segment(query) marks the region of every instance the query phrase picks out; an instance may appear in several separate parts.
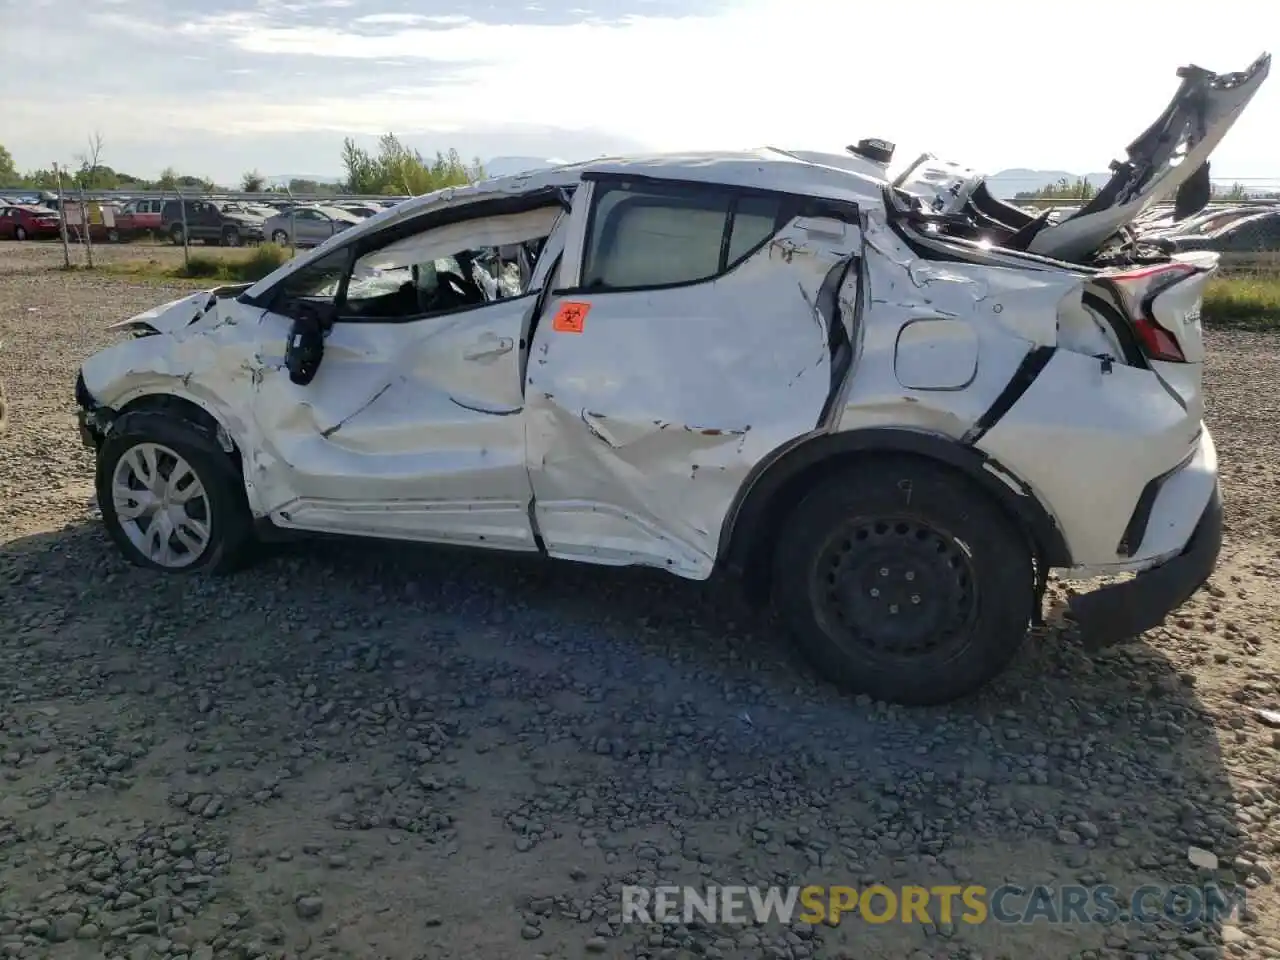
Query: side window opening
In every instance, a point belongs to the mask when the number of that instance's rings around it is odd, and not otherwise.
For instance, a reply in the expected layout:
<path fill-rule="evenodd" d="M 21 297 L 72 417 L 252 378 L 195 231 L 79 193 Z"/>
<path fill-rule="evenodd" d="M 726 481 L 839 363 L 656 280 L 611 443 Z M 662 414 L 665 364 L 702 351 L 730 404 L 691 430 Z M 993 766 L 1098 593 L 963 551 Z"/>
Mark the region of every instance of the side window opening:
<path fill-rule="evenodd" d="M 760 247 L 788 218 L 788 205 L 782 197 L 683 184 L 634 186 L 623 183 L 600 190 L 595 199 L 582 274 L 584 290 L 629 289 L 693 283 L 708 280 L 727 272 Z"/>
<path fill-rule="evenodd" d="M 519 213 L 465 220 L 428 228 L 361 255 L 353 266 L 347 288 L 338 306 L 339 319 L 388 321 L 419 319 L 474 308 L 527 295 L 540 248 L 565 212 L 558 204 Z"/>
<path fill-rule="evenodd" d="M 302 300 L 317 302 L 334 303 L 346 275 L 350 259 L 349 251 L 342 248 L 302 268 L 284 279 L 277 289 L 275 299 Z"/>
<path fill-rule="evenodd" d="M 737 199 L 733 209 L 728 235 L 727 264 L 732 265 L 746 257 L 784 225 L 781 216 L 781 204 L 776 197 L 742 197 Z"/>

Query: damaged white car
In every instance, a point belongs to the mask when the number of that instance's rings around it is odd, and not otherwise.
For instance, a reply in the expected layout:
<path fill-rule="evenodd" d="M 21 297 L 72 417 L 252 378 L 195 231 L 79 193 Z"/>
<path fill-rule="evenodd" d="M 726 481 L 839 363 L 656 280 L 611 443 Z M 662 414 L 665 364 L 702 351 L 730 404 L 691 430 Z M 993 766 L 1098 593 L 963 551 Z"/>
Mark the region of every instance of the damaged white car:
<path fill-rule="evenodd" d="M 730 570 L 767 598 L 824 674 L 852 690 L 907 704 L 945 701 L 976 689 L 1007 663 L 1040 613 L 1047 575 L 1139 574 L 1076 598 L 1071 611 L 1089 644 L 1115 643 L 1156 625 L 1206 580 L 1217 562 L 1222 526 L 1214 444 L 1202 421 L 1200 301 L 1215 255 L 1174 256 L 1139 241 L 1126 226 L 1153 203 L 1174 198 L 1184 217 L 1208 200 L 1208 156 L 1270 72 L 1266 55 L 1240 74 L 1183 68 L 1178 93 L 1095 198 L 1063 222 L 1033 217 L 992 197 L 980 176 L 926 157 L 887 180 L 890 145 L 868 141 L 846 155 L 762 151 L 607 160 L 489 181 L 413 199 L 362 222 L 253 285 L 196 294 L 125 321 L 136 336 L 88 358 L 76 386 L 84 439 L 97 451 L 98 498 L 110 536 L 134 563 L 170 571 L 230 569 L 254 539 L 291 531 L 460 544 L 613 565 L 647 564 L 693 580 Z"/>

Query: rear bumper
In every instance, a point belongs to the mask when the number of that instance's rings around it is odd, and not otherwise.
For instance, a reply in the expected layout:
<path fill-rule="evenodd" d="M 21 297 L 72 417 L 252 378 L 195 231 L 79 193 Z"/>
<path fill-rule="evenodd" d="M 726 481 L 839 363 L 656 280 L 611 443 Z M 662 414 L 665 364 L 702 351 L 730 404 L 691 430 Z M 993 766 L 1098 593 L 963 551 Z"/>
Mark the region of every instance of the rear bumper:
<path fill-rule="evenodd" d="M 1131 580 L 1106 586 L 1074 598 L 1068 606 L 1068 614 L 1080 627 L 1085 648 L 1097 649 L 1130 639 L 1161 624 L 1167 615 L 1187 600 L 1205 582 L 1215 569 L 1221 548 L 1223 535 L 1223 509 L 1219 486 L 1215 485 L 1209 500 L 1182 552 L 1162 564 L 1140 573 Z"/>

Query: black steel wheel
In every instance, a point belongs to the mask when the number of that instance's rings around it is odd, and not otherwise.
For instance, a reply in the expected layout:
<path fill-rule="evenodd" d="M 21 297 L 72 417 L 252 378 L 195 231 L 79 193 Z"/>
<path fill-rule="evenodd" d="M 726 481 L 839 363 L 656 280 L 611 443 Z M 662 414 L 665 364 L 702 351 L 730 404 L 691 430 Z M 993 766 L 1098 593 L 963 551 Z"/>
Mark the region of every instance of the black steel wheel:
<path fill-rule="evenodd" d="M 813 602 L 826 630 L 852 648 L 883 656 L 911 657 L 934 654 L 966 640 L 978 609 L 977 586 L 967 548 L 958 539 L 913 516 L 853 520 L 834 531 L 812 573 Z"/>
<path fill-rule="evenodd" d="M 812 488 L 784 521 L 774 554 L 774 605 L 800 646 L 824 674 L 848 690 L 901 704 L 943 703 L 971 693 L 1006 666 L 1026 635 L 1036 601 L 1033 558 L 1027 538 L 997 503 L 957 470 L 919 458 L 893 456 L 835 474 Z"/>

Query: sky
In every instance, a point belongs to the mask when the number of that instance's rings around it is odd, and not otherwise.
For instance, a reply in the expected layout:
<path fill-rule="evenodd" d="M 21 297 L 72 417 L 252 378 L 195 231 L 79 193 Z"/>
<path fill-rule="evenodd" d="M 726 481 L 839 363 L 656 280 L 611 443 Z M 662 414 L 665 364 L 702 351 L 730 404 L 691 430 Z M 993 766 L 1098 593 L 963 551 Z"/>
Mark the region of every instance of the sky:
<path fill-rule="evenodd" d="M 568 161 L 627 152 L 748 148 L 835 149 L 870 135 L 897 142 L 901 158 L 924 150 L 990 172 L 1012 167 L 1102 172 L 1165 106 L 1176 87 L 1176 67 L 1191 62 L 1219 72 L 1242 69 L 1280 35 L 1280 6 L 1254 0 L 1075 0 L 1068 4 L 1014 3 L 1010 0 L 916 0 L 909 4 L 820 0 L 42 0 L 0 0 L 5 65 L 0 74 L 0 138 L 21 170 L 75 161 L 95 133 L 102 139 L 101 163 L 149 178 L 165 167 L 231 184 L 243 173 L 340 175 L 343 137 L 368 143 L 388 129 L 425 152 L 456 147 L 466 158 L 515 155 Z M 1280 179 L 1280 78 L 1272 76 L 1213 157 L 1214 179 Z"/>

